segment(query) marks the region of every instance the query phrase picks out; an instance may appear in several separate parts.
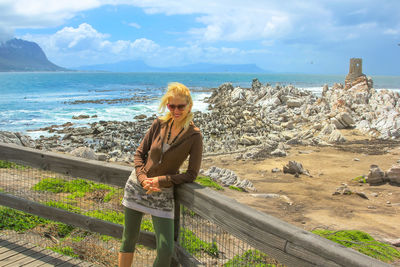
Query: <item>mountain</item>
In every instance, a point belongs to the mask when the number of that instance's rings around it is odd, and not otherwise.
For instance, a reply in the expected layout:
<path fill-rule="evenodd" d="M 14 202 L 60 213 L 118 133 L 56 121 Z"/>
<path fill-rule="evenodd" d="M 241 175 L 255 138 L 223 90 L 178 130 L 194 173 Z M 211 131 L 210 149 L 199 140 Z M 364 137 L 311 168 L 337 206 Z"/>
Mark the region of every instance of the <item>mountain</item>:
<path fill-rule="evenodd" d="M 254 73 L 269 72 L 260 68 L 254 64 L 240 64 L 234 65 L 224 64 L 199 63 L 176 67 L 167 67 L 163 68 L 153 67 L 148 65 L 142 61 L 136 60 L 138 61 L 123 61 L 115 63 L 83 66 L 77 68 L 78 70 L 93 71 L 99 71 L 122 72 L 201 72 L 205 73 L 209 72 L 213 73 L 220 72 L 235 72 L 250 73 Z"/>
<path fill-rule="evenodd" d="M 0 43 L 0 71 L 65 71 L 65 69 L 54 64 L 48 60 L 45 54 L 38 44 L 20 39 L 15 38 L 6 42 Z"/>

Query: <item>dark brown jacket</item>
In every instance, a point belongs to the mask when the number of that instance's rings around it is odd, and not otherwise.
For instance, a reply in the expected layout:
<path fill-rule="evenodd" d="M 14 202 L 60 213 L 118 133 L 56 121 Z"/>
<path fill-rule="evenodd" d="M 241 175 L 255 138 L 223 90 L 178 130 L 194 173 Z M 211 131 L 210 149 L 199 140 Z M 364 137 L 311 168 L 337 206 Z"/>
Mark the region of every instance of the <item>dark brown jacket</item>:
<path fill-rule="evenodd" d="M 160 187 L 170 187 L 174 184 L 179 184 L 187 182 L 193 182 L 196 178 L 199 172 L 202 158 L 202 153 L 203 145 L 201 132 L 192 122 L 186 132 L 176 140 L 174 144 L 162 155 L 162 145 L 167 134 L 168 122 L 163 122 L 156 118 L 137 149 L 134 158 L 134 163 L 137 177 L 140 184 L 147 178 L 159 176 L 159 181 Z M 188 156 L 190 154 L 188 167 L 185 173 L 179 173 L 179 168 Z"/>

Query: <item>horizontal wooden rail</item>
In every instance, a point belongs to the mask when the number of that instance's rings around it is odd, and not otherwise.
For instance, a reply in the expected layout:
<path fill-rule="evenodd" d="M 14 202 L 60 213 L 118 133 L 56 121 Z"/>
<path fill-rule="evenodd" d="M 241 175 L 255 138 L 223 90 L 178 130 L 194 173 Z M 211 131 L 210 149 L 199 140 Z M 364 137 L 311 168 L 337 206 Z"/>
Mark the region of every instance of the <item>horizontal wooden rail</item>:
<path fill-rule="evenodd" d="M 392 266 L 385 263 L 333 242 L 249 207 L 209 189 L 193 183 L 176 186 L 176 193 L 177 202 L 182 204 L 209 220 L 217 224 L 226 231 L 243 240 L 255 248 L 273 257 L 287 266 L 325 266 L 329 267 L 346 266 L 374 266 Z M 9 144 L 0 143 L 0 159 L 16 162 L 44 169 L 63 173 L 78 177 L 87 178 L 100 182 L 124 187 L 125 182 L 133 168 L 112 164 L 83 159 L 71 156 L 50 152 L 45 152 Z M 197 265 L 192 262 L 191 266 Z"/>
<path fill-rule="evenodd" d="M 46 170 L 57 172 L 75 177 L 79 177 L 96 181 L 102 183 L 123 187 L 133 168 L 131 167 L 108 163 L 94 160 L 90 160 L 59 153 L 43 151 L 11 144 L 0 143 L 0 160 L 6 160 Z"/>

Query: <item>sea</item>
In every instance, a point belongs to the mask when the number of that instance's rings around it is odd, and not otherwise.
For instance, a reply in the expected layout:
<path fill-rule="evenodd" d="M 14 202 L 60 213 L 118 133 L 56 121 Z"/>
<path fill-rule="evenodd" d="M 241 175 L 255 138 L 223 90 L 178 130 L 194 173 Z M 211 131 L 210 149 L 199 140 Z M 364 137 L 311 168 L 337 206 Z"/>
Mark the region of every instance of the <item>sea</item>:
<path fill-rule="evenodd" d="M 177 81 L 183 83 L 191 89 L 194 102 L 193 110 L 207 112 L 207 104 L 203 101 L 211 94 L 212 90 L 227 82 L 231 83 L 234 87 L 238 86 L 247 88 L 251 87 L 252 79 L 257 78 L 262 84 L 281 85 L 293 85 L 300 89 L 310 90 L 317 95 L 321 93 L 324 84 L 331 86 L 335 83 L 344 83 L 345 75 L 278 74 L 242 73 L 120 73 L 98 72 L 2 72 L 0 76 L 0 131 L 11 131 L 29 135 L 34 139 L 42 135 L 49 135 L 42 128 L 53 125 L 61 125 L 71 121 L 75 127 L 81 127 L 97 121 L 135 121 L 135 116 L 143 114 L 148 115 L 158 114 L 158 108 L 159 100 L 166 90 L 168 83 Z M 374 82 L 374 89 L 386 89 L 400 91 L 400 76 L 371 76 Z M 88 118 L 76 120 L 72 117 L 86 114 Z"/>

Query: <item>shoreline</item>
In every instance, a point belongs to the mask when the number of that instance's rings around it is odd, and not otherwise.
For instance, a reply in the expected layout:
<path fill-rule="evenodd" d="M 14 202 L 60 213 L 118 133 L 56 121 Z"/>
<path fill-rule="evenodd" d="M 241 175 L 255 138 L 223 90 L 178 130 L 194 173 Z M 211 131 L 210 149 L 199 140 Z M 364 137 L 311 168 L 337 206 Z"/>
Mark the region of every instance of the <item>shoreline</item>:
<path fill-rule="evenodd" d="M 274 87 L 268 84 L 262 85 L 258 79 L 254 79 L 250 88 L 233 87 L 230 83 L 223 84 L 198 100 L 204 111 L 195 111 L 194 122 L 203 132 L 205 153 L 233 153 L 237 151 L 246 151 L 242 156 L 245 160 L 268 156 L 285 156 L 290 145 L 317 145 L 326 146 L 347 141 L 339 130 L 346 129 L 356 129 L 370 138 L 387 139 L 400 139 L 400 109 L 398 105 L 400 98 L 399 94 L 388 90 L 376 90 L 372 88 L 372 82 L 363 77 L 355 82 L 352 88 L 346 89 L 340 84 L 334 84 L 330 89 L 326 84 L 323 88 L 320 96 L 306 90 L 302 90 L 290 85 L 285 87 L 278 85 Z M 69 152 L 75 148 L 83 146 L 93 149 L 95 153 L 112 154 L 107 156 L 109 161 L 130 161 L 142 135 L 156 117 L 155 112 L 151 115 L 140 113 L 128 120 L 104 120 L 97 115 L 85 114 L 75 115 L 67 122 L 27 131 L 29 136 L 44 134 L 35 139 L 25 137 L 26 144 L 41 149 Z M 149 97 L 137 96 L 148 103 Z M 132 98 L 118 99 L 118 101 L 130 101 Z"/>

